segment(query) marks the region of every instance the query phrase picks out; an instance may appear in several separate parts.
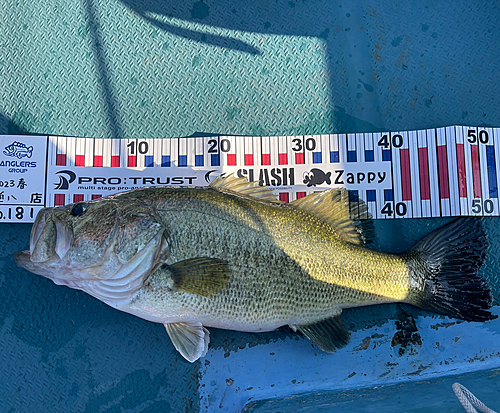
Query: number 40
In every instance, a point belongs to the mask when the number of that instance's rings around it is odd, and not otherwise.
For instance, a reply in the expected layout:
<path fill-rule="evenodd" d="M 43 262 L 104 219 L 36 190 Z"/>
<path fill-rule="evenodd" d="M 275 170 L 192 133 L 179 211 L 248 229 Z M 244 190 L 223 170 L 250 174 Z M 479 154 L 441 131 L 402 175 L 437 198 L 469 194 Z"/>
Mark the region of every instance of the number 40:
<path fill-rule="evenodd" d="M 389 202 L 385 204 L 381 210 L 381 213 L 386 215 L 390 217 L 394 213 L 398 216 L 402 216 L 406 215 L 407 211 L 407 206 L 405 203 L 401 202 L 396 203 L 393 210 L 392 206 L 393 202 Z"/>

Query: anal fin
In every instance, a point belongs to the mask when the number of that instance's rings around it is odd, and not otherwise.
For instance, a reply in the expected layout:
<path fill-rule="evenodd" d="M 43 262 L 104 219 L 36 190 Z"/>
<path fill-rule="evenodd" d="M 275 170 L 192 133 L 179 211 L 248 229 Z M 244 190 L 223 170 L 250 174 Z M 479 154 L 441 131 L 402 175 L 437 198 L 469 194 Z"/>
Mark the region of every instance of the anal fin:
<path fill-rule="evenodd" d="M 205 356 L 208 350 L 208 346 L 210 339 L 209 331 L 200 323 L 187 323 L 182 322 L 178 323 L 163 324 L 174 346 L 185 359 L 192 363 L 200 358 Z"/>
<path fill-rule="evenodd" d="M 345 347 L 350 340 L 350 335 L 342 321 L 340 315 L 311 324 L 299 326 L 289 326 L 295 331 L 299 331 L 321 349 L 326 352 L 332 353 L 341 348 Z"/>

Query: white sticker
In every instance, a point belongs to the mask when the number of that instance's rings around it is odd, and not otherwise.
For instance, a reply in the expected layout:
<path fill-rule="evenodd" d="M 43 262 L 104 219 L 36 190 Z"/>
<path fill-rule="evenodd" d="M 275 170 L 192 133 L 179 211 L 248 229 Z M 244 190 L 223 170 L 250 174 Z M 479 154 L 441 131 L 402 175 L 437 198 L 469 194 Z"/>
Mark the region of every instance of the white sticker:
<path fill-rule="evenodd" d="M 303 197 L 310 193 L 331 188 L 345 187 L 367 202 L 370 213 L 377 219 L 433 217 L 467 215 L 496 216 L 500 214 L 498 190 L 500 150 L 496 148 L 500 129 L 475 127 L 449 127 L 418 131 L 400 132 L 266 137 L 220 136 L 162 139 L 103 139 L 45 136 L 0 136 L 0 222 L 33 222 L 37 212 L 44 207 L 56 207 L 139 188 L 163 185 L 190 186 L 206 186 L 220 173 L 232 173 L 271 188 L 282 201 L 289 202 Z"/>
<path fill-rule="evenodd" d="M 33 222 L 37 212 L 45 206 L 45 188 L 47 145 L 47 138 L 35 136 L 0 136 L 1 151 L 0 156 L 0 222 Z"/>

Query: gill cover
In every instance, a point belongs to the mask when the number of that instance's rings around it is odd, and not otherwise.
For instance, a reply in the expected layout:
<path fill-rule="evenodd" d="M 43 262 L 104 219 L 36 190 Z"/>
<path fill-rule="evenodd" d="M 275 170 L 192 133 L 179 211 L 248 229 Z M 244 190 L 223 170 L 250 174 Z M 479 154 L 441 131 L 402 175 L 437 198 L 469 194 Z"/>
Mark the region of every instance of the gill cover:
<path fill-rule="evenodd" d="M 119 260 L 122 264 L 128 262 L 149 243 L 152 239 L 162 228 L 162 224 L 157 220 L 151 207 L 136 199 L 127 198 L 122 199 L 116 198 L 119 203 L 119 219 L 117 231 L 117 239 L 114 250 Z"/>

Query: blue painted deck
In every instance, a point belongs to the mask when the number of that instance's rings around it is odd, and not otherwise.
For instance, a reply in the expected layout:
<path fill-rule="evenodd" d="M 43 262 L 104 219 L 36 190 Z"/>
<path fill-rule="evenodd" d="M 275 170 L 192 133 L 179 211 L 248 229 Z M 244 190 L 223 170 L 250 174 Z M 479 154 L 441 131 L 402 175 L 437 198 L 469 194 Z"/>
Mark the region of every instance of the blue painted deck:
<path fill-rule="evenodd" d="M 457 124 L 500 126 L 500 55 L 494 52 L 500 45 L 498 2 L 434 1 L 403 4 L 397 1 L 258 0 L 254 1 L 92 0 L 22 3 L 6 0 L 0 14 L 0 133 L 23 133 L 107 137 L 158 137 L 185 136 L 195 132 L 276 135 L 416 129 Z M 11 254 L 28 246 L 30 226 L 0 224 L 0 411 L 115 412 L 234 410 L 247 406 L 247 411 L 376 411 L 437 411 L 440 398 L 449 412 L 461 409 L 450 388 L 455 376 L 490 407 L 500 410 L 496 396 L 499 383 L 498 320 L 483 324 L 458 323 L 405 306 L 391 305 L 347 311 L 343 318 L 353 334 L 350 346 L 334 355 L 324 355 L 305 340 L 287 330 L 258 335 L 212 330 L 212 346 L 206 358 L 191 366 L 177 355 L 162 327 L 118 312 L 80 292 L 64 288 L 14 267 Z M 377 223 L 377 248 L 398 252 L 446 220 L 402 220 Z M 492 245 L 483 272 L 493 286 L 495 298 L 499 297 L 500 220 L 493 218 L 484 220 Z M 400 322 L 414 317 L 417 330 L 412 343 L 404 348 L 392 342 Z"/>
<path fill-rule="evenodd" d="M 450 407 L 450 411 L 457 411 L 460 405 L 451 388 L 453 382 L 462 379 L 445 377 L 478 372 L 482 373 L 463 383 L 487 405 L 498 408 L 500 353 L 498 346 L 500 322 L 496 320 L 482 324 L 463 322 L 421 311 L 411 306 L 394 304 L 346 310 L 342 316 L 352 335 L 348 346 L 334 354 L 325 354 L 299 335 L 269 334 L 270 342 L 260 346 L 251 334 L 232 344 L 225 339 L 220 348 L 210 350 L 201 368 L 200 390 L 202 410 L 230 412 L 248 405 L 248 411 L 295 411 L 299 408 L 307 412 L 360 410 L 365 411 L 418 412 L 434 408 L 439 412 L 440 401 Z M 447 221 L 422 219 L 393 222 L 376 221 L 376 231 L 379 236 L 376 247 L 383 250 L 404 251 L 418 238 Z M 498 262 L 490 255 L 487 260 L 484 273 L 494 285 L 495 296 L 498 297 Z M 500 219 L 485 221 L 491 241 L 490 251 L 499 251 L 498 227 Z M 409 332 L 407 340 L 399 341 L 400 333 Z M 500 310 L 497 305 L 492 311 L 499 316 Z M 365 406 L 373 400 L 377 402 L 372 406 Z M 413 319 L 416 329 L 410 328 Z M 385 392 L 382 386 L 391 386 Z"/>

